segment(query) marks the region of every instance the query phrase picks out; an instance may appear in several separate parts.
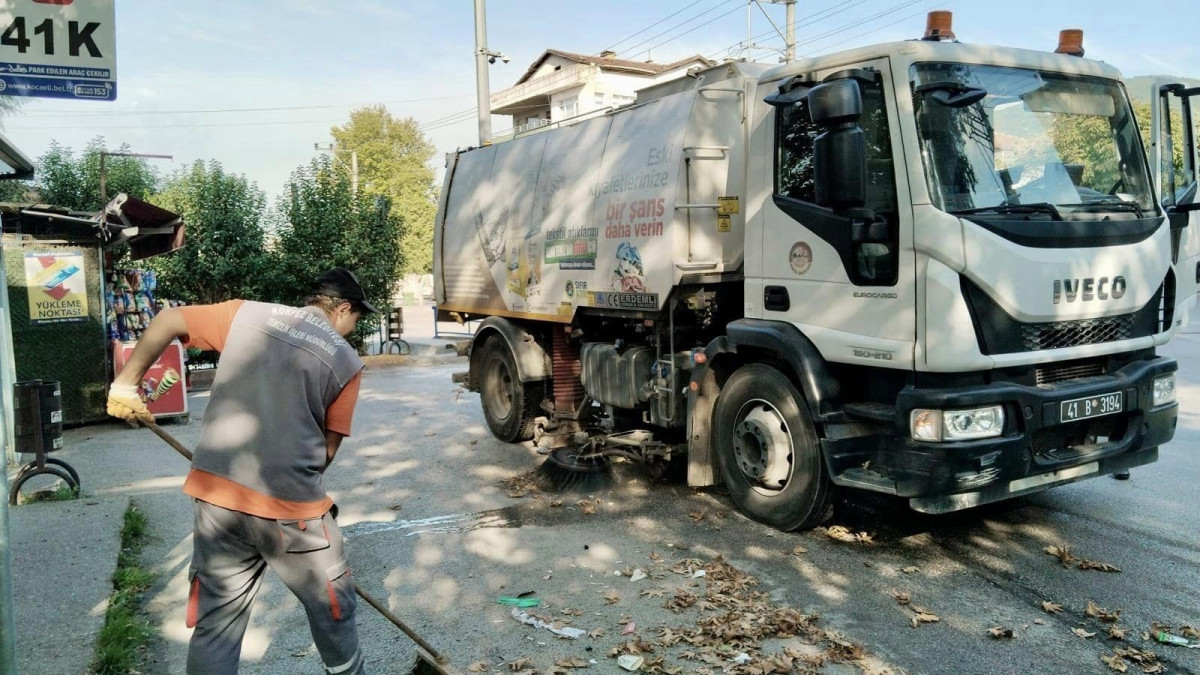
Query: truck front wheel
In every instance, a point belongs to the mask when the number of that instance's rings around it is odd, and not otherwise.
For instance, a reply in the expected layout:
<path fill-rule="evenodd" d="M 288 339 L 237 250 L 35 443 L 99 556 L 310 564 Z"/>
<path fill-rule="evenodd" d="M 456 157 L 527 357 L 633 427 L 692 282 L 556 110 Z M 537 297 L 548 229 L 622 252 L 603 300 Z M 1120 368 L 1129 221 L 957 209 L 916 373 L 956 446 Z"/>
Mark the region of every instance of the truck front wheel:
<path fill-rule="evenodd" d="M 751 363 L 736 370 L 722 388 L 714 410 L 714 444 L 723 478 L 736 505 L 751 518 L 783 530 L 809 529 L 826 521 L 832 513 L 832 486 L 826 471 L 816 431 L 801 395 L 787 377 L 773 367 Z"/>
<path fill-rule="evenodd" d="M 514 356 L 504 339 L 498 336 L 491 336 L 484 344 L 478 361 L 481 403 L 486 422 L 493 435 L 505 442 L 520 442 L 533 438 L 536 419 L 544 396 L 545 386 L 543 382 L 522 383 L 519 378 Z"/>

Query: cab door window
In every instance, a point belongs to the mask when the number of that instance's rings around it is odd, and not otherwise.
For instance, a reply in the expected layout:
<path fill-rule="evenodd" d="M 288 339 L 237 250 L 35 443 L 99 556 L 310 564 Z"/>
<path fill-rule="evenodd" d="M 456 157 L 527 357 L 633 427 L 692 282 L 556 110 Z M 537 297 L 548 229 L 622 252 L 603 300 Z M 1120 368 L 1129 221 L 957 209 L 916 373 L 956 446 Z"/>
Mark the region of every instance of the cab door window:
<path fill-rule="evenodd" d="M 894 163 L 888 117 L 881 78 L 871 83 L 859 82 L 864 112 L 858 123 L 865 135 L 867 166 L 867 200 L 865 206 L 887 225 L 892 240 L 885 242 L 855 242 L 850 238 L 851 223 L 816 204 L 814 173 L 814 140 L 822 131 L 811 119 L 807 98 L 801 97 L 795 104 L 777 107 L 776 131 L 775 194 L 781 208 L 838 249 L 852 281 L 859 285 L 892 285 L 896 282 L 899 225 Z"/>
<path fill-rule="evenodd" d="M 1158 174 L 1160 178 L 1159 194 L 1164 206 L 1182 205 L 1196 201 L 1197 179 L 1194 152 L 1197 130 L 1189 121 L 1197 114 L 1193 105 L 1196 100 L 1183 97 L 1168 91 L 1162 91 L 1160 96 L 1159 137 L 1163 143 L 1158 159 L 1160 163 Z"/>

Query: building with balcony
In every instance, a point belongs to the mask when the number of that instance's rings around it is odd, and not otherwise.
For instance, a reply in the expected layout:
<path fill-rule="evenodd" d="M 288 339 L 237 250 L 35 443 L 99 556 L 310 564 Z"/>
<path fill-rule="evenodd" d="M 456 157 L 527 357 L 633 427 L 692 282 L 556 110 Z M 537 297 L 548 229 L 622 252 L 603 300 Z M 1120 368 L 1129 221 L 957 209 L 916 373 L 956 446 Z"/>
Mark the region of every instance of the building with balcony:
<path fill-rule="evenodd" d="M 618 59 L 614 52 L 606 51 L 598 55 L 583 55 L 549 48 L 528 68 L 515 85 L 491 95 L 492 115 L 511 115 L 513 130 L 508 134 L 518 134 L 592 112 L 633 103 L 637 90 L 683 76 L 693 67 L 705 68 L 714 65 L 712 61 L 696 55 L 669 63 L 642 62 Z"/>

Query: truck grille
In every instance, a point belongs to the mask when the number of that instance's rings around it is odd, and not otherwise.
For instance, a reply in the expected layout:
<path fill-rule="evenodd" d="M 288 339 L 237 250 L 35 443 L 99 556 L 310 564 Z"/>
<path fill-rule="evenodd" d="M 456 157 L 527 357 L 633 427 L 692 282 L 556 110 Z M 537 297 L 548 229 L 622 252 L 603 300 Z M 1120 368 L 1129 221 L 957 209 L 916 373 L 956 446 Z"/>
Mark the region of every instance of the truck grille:
<path fill-rule="evenodd" d="M 1123 340 L 1133 337 L 1135 316 L 1131 314 L 1110 317 L 1056 322 L 1024 324 L 1020 327 L 1023 345 L 1027 351 L 1055 349 Z"/>
<path fill-rule="evenodd" d="M 1052 384 L 1058 382 L 1103 375 L 1105 371 L 1104 364 L 1100 362 L 1077 362 L 1063 365 L 1050 365 L 1037 368 L 1035 372 L 1036 384 L 1040 386 Z"/>

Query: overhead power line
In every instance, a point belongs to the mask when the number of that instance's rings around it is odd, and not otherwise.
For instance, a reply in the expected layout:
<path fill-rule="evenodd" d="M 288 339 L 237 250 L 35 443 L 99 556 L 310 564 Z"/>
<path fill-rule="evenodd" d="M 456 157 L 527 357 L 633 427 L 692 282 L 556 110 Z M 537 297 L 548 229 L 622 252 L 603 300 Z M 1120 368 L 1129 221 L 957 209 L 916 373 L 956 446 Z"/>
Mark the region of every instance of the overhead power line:
<path fill-rule="evenodd" d="M 797 28 L 803 28 L 817 24 L 849 10 L 868 1 L 869 0 L 845 0 L 826 9 L 816 13 L 797 23 Z M 708 58 L 714 59 L 739 47 L 743 46 L 744 42 L 740 41 L 711 54 Z M 752 37 L 751 42 L 777 34 L 774 29 Z M 798 37 L 797 42 L 801 41 Z"/>
<path fill-rule="evenodd" d="M 623 49 L 619 55 L 626 55 L 633 56 L 643 52 L 651 50 L 685 35 L 718 19 L 740 9 L 742 0 L 720 0 L 717 4 L 702 12 L 670 27 L 630 47 Z M 639 48 L 692 22 L 732 2 L 737 4 L 733 9 L 720 15 L 709 21 L 694 27 L 665 41 L 644 49 Z"/>
<path fill-rule="evenodd" d="M 698 4 L 705 0 L 696 0 L 669 15 L 614 43 L 603 51 L 609 51 L 614 49 L 619 45 L 633 38 L 638 36 L 672 18 Z"/>

